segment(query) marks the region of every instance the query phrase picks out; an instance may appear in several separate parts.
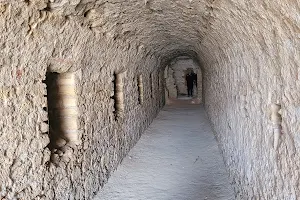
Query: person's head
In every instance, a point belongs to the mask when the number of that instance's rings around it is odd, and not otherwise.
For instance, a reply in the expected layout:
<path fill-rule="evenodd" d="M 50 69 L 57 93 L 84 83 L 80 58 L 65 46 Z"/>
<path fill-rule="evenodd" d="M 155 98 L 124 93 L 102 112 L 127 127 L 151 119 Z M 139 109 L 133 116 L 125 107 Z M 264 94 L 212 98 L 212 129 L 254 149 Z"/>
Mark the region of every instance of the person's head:
<path fill-rule="evenodd" d="M 193 74 L 193 69 L 192 68 L 188 68 L 188 74 Z"/>

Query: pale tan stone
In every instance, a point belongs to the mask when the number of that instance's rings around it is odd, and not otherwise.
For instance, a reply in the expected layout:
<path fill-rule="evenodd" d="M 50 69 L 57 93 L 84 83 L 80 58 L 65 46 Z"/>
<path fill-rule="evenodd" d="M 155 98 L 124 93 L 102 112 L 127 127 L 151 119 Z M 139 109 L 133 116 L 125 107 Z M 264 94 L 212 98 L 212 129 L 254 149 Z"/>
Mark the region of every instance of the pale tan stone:
<path fill-rule="evenodd" d="M 157 72 L 170 65 L 171 61 L 181 56 L 191 57 L 201 68 L 203 79 L 203 102 L 219 143 L 236 192 L 237 199 L 298 199 L 300 195 L 298 170 L 300 166 L 299 157 L 300 141 L 299 137 L 300 97 L 299 66 L 300 62 L 299 51 L 300 47 L 299 36 L 300 29 L 299 10 L 299 2 L 295 0 L 276 0 L 272 1 L 252 0 L 227 0 L 221 1 L 199 0 L 195 1 L 187 0 L 116 1 L 108 0 L 91 1 L 43 0 L 22 1 L 16 0 L 1 0 L 0 12 L 0 159 L 1 163 L 0 178 L 0 198 L 34 199 L 39 195 L 46 195 L 45 199 L 92 199 L 93 195 L 104 183 L 155 116 L 164 102 L 169 101 L 163 97 L 171 94 L 175 96 L 177 89 L 159 90 L 156 76 Z M 78 106 L 78 132 L 79 144 L 72 147 L 71 159 L 61 159 L 56 153 L 53 159 L 61 165 L 54 165 L 46 160 L 50 154 L 48 149 L 49 137 L 46 132 L 45 113 L 41 111 L 46 104 L 46 87 L 43 81 L 47 71 L 61 73 L 73 72 L 75 77 L 77 100 L 58 101 L 58 105 Z M 124 120 L 114 121 L 113 73 L 127 71 L 124 80 Z M 274 137 L 272 123 L 269 118 L 269 107 L 272 103 L 281 104 L 282 132 L 276 150 L 273 141 Z M 138 89 L 132 80 L 139 74 L 143 74 L 143 105 L 138 104 Z M 151 98 L 149 75 L 153 72 L 153 98 Z M 74 169 L 80 165 L 85 169 L 80 173 Z M 22 146 L 26 147 L 21 151 L 16 149 Z M 43 187 L 34 186 L 35 181 Z M 28 188 L 35 188 L 33 192 Z M 25 154 L 27 159 L 22 160 Z"/>

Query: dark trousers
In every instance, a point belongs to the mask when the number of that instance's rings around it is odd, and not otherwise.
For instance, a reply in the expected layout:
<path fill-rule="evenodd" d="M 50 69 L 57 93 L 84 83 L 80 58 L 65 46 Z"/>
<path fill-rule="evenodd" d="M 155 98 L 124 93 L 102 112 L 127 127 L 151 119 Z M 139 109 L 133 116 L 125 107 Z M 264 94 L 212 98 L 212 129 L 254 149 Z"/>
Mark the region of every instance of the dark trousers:
<path fill-rule="evenodd" d="M 189 85 L 187 91 L 188 89 L 188 96 L 191 96 L 192 98 L 193 94 L 193 87 L 191 85 L 189 88 Z"/>

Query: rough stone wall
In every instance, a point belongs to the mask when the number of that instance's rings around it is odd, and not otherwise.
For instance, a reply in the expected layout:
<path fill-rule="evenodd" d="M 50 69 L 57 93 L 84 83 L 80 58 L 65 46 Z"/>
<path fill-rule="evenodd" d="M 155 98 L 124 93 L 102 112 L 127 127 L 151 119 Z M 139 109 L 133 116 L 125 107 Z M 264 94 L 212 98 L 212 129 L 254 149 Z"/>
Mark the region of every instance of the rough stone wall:
<path fill-rule="evenodd" d="M 300 44 L 298 35 L 300 30 L 299 9 L 299 2 L 295 1 L 215 1 L 212 5 L 213 10 L 210 31 L 202 41 L 202 64 L 205 68 L 204 77 L 204 93 L 206 109 L 221 145 L 225 160 L 236 187 L 237 199 L 298 199 L 300 195 L 299 184 L 299 168 L 300 164 L 299 153 L 299 133 L 300 127 L 299 122 L 299 70 L 300 58 L 297 52 Z M 278 114 L 282 116 L 282 122 L 279 127 L 282 133 L 276 136 L 276 125 L 270 120 L 271 108 L 272 103 L 281 105 L 281 110 Z"/>
<path fill-rule="evenodd" d="M 150 99 L 149 82 L 149 72 L 158 72 L 159 61 L 153 51 L 137 41 L 127 41 L 123 28 L 116 33 L 106 30 L 100 35 L 86 25 L 91 22 L 82 15 L 66 15 L 47 8 L 47 4 L 42 1 L 18 1 L 4 2 L 0 1 L 0 7 L 1 45 L 0 66 L 0 112 L 1 116 L 0 125 L 0 198 L 9 199 L 91 199 L 108 178 L 110 173 L 115 169 L 125 155 L 138 139 L 143 131 L 151 122 L 162 105 L 162 96 L 157 85 L 158 77 L 153 78 L 153 94 L 154 98 Z M 47 122 L 48 118 L 46 109 L 47 105 L 45 77 L 47 70 L 53 72 L 75 72 L 76 80 L 76 92 L 78 99 L 79 116 L 78 120 L 80 140 L 80 145 L 66 145 L 59 153 L 55 154 L 49 150 L 49 128 Z M 124 79 L 124 99 L 125 108 L 124 117 L 116 121 L 114 116 L 113 83 L 113 74 L 125 71 L 126 75 Z M 145 101 L 139 106 L 138 101 L 137 74 L 142 74 L 144 79 L 144 91 Z M 117 38 L 114 34 L 119 34 Z"/>
<path fill-rule="evenodd" d="M 97 191 L 153 118 L 164 101 L 163 90 L 158 90 L 157 76 L 153 76 L 152 87 L 153 94 L 151 99 L 149 73 L 157 73 L 159 67 L 164 67 L 178 56 L 188 56 L 200 63 L 203 70 L 204 99 L 205 105 L 223 152 L 224 159 L 236 188 L 237 198 L 244 199 L 296 199 L 300 196 L 298 175 L 299 161 L 299 89 L 299 67 L 300 59 L 297 51 L 300 47 L 298 34 L 300 29 L 299 12 L 299 2 L 294 0 L 267 1 L 263 0 L 197 0 L 148 0 L 144 1 L 132 0 L 65 1 L 47 0 L 1 0 L 0 5 L 0 67 L 0 113 L 2 117 L 0 121 L 0 176 L 1 196 L 10 199 L 17 197 L 25 199 L 90 199 Z M 70 157 L 56 165 L 49 163 L 51 153 L 47 147 L 49 140 L 47 122 L 47 113 L 43 109 L 46 105 L 46 87 L 43 81 L 47 70 L 59 73 L 69 71 L 76 74 L 81 144 L 67 149 Z M 125 117 L 120 121 L 115 121 L 113 112 L 114 104 L 111 97 L 113 93 L 113 74 L 126 71 L 125 89 Z M 144 104 L 138 105 L 138 85 L 132 81 L 137 74 L 143 74 L 145 98 Z M 282 117 L 282 124 L 273 124 L 269 118 L 271 104 L 281 104 L 281 113 L 271 113 Z M 275 125 L 282 128 L 282 135 L 275 137 Z M 278 139 L 278 147 L 273 143 Z"/>
<path fill-rule="evenodd" d="M 177 93 L 176 82 L 174 76 L 174 70 L 168 66 L 166 66 L 164 75 L 165 79 L 164 81 L 165 83 L 166 97 L 171 98 L 177 98 L 178 92 Z"/>

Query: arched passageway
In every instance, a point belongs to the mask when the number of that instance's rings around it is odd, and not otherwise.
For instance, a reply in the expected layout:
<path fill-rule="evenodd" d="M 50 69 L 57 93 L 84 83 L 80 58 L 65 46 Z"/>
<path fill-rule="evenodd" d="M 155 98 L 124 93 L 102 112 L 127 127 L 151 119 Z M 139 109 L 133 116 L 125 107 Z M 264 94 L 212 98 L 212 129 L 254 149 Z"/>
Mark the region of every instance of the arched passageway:
<path fill-rule="evenodd" d="M 250 0 L 117 0 L 1 0 L 0 5 L 0 140 L 0 198 L 9 199 L 92 199 L 134 145 L 165 104 L 164 68 L 178 57 L 190 57 L 202 68 L 202 102 L 220 147 L 237 199 L 296 199 L 300 196 L 298 175 L 300 142 L 299 135 L 299 63 L 299 2 L 295 0 Z M 52 87 L 45 75 L 53 73 L 60 77 L 71 75 L 69 80 L 60 79 L 58 87 Z"/>
<path fill-rule="evenodd" d="M 194 80 L 193 87 L 190 89 L 194 92 L 193 93 L 190 98 L 195 98 L 199 104 L 202 100 L 202 72 L 200 66 L 194 60 L 189 57 L 180 56 L 171 61 L 165 68 L 164 72 L 165 84 L 165 98 L 169 100 L 166 101 L 186 96 L 188 96 L 187 77 L 188 74 L 191 73 L 196 77 L 192 77 Z"/>

